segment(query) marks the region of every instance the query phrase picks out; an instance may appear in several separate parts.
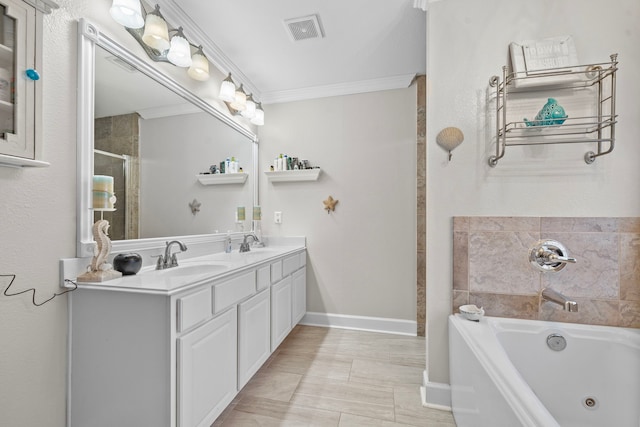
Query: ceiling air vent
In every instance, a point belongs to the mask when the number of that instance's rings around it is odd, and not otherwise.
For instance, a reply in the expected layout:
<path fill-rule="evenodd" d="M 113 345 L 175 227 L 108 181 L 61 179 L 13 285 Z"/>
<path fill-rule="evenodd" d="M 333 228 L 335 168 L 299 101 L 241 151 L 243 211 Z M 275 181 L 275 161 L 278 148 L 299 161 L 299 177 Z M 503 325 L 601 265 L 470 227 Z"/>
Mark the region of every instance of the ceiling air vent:
<path fill-rule="evenodd" d="M 296 18 L 288 19 L 283 22 L 292 41 L 299 41 L 307 39 L 314 39 L 321 38 L 324 36 L 318 15 L 312 15 Z"/>

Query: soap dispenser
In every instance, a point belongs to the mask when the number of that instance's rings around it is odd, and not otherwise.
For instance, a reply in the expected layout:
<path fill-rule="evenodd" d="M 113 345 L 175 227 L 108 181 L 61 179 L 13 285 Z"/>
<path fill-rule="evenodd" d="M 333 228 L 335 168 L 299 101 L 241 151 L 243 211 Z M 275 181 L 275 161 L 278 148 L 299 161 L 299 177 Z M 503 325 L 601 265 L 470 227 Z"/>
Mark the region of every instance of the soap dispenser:
<path fill-rule="evenodd" d="M 231 253 L 232 251 L 232 244 L 230 232 L 227 232 L 227 234 L 225 240 L 225 253 Z"/>

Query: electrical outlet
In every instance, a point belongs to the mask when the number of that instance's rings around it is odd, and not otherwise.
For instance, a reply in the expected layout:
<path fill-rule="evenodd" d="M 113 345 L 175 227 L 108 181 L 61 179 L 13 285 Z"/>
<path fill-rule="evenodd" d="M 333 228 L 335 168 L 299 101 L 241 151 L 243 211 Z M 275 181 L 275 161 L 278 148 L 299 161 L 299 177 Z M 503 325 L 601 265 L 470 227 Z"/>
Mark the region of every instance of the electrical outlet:
<path fill-rule="evenodd" d="M 281 224 L 282 222 L 282 212 L 280 211 L 275 211 L 274 214 L 274 222 L 277 224 Z"/>

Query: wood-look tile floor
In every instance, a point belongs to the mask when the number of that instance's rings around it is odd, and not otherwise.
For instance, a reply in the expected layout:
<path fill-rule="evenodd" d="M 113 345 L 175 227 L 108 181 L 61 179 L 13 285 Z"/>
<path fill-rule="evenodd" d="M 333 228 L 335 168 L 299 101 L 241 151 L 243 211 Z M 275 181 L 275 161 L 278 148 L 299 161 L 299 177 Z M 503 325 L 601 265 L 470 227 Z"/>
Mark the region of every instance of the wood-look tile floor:
<path fill-rule="evenodd" d="M 362 426 L 400 427 L 407 426 L 456 427 L 451 412 L 426 408 L 421 405 L 420 387 L 425 363 L 425 338 L 298 325 L 215 422 L 212 426 L 337 426 L 341 427 Z"/>

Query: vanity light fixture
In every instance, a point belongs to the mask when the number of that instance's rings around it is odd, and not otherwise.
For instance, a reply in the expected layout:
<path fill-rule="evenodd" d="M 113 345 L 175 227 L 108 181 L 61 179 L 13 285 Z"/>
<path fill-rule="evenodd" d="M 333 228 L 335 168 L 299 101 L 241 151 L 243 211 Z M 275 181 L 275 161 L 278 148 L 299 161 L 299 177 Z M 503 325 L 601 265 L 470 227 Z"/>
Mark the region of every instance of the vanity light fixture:
<path fill-rule="evenodd" d="M 179 67 L 191 67 L 192 61 L 189 43 L 183 33 L 183 28 L 179 27 L 175 35 L 171 39 L 169 52 L 167 54 L 167 59 L 173 64 Z"/>
<path fill-rule="evenodd" d="M 246 109 L 247 97 L 243 87 L 243 84 L 241 83 L 239 88 L 235 92 L 235 96 L 234 101 L 231 102 L 230 107 L 236 110 L 241 112 Z"/>
<path fill-rule="evenodd" d="M 202 50 L 202 46 L 193 44 L 185 37 L 182 26 L 172 30 L 160 11 L 160 7 L 156 4 L 153 11 L 147 12 L 140 0 L 113 0 L 110 12 L 114 20 L 123 26 L 140 44 L 151 59 L 157 62 L 168 62 L 179 67 L 189 67 L 188 74 L 191 78 L 200 81 L 206 81 L 209 77 L 209 62 Z M 195 53 L 191 54 L 191 46 L 196 49 Z M 136 18 L 125 19 L 130 16 L 140 16 Z"/>
<path fill-rule="evenodd" d="M 256 105 L 256 107 L 255 116 L 251 119 L 251 123 L 260 126 L 264 125 L 264 110 L 263 110 L 260 102 L 259 101 Z"/>
<path fill-rule="evenodd" d="M 246 102 L 246 106 L 245 110 L 241 112 L 241 115 L 246 118 L 251 119 L 255 118 L 256 110 L 256 103 L 254 102 L 252 94 L 248 94 L 247 97 Z"/>
<path fill-rule="evenodd" d="M 170 48 L 169 32 L 167 23 L 161 14 L 159 5 L 156 5 L 154 10 L 146 15 L 144 28 L 144 32 L 142 36 L 142 41 L 148 46 L 161 52 L 163 52 Z"/>
<path fill-rule="evenodd" d="M 156 4 L 153 11 L 147 13 L 141 0 L 112 0 L 110 13 L 114 20 L 123 26 L 136 40 L 140 44 L 151 59 L 157 62 L 168 62 L 176 66 L 188 68 L 187 73 L 190 78 L 199 81 L 205 81 L 209 79 L 209 62 L 203 51 L 202 45 L 196 45 L 192 43 L 185 37 L 183 27 L 171 28 L 160 12 L 160 6 Z M 220 85 L 219 97 L 227 106 L 232 115 L 240 114 L 256 125 L 264 125 L 264 112 L 252 95 L 247 96 L 242 84 L 237 88 L 230 72 Z M 195 53 L 191 54 L 191 47 L 195 47 Z"/>
<path fill-rule="evenodd" d="M 251 94 L 247 96 L 242 85 L 236 89 L 236 86 L 231 76 L 230 72 L 227 77 L 222 81 L 219 93 L 219 98 L 225 102 L 231 114 L 236 115 L 240 114 L 244 117 L 250 120 L 251 123 L 260 126 L 264 125 L 264 111 L 261 106 L 261 103 L 256 101 Z M 244 98 L 244 108 L 242 105 Z"/>
<path fill-rule="evenodd" d="M 207 59 L 202 50 L 202 46 L 199 46 L 197 51 L 193 54 L 191 58 L 192 62 L 190 67 L 188 71 L 188 75 L 195 80 L 201 81 L 205 81 L 209 79 L 209 63 Z"/>
<path fill-rule="evenodd" d="M 222 81 L 219 93 L 219 98 L 224 101 L 229 103 L 235 101 L 235 97 L 236 87 L 234 82 L 232 79 L 230 72 L 227 77 Z"/>
<path fill-rule="evenodd" d="M 139 0 L 114 0 L 110 9 L 110 14 L 114 20 L 125 27 L 134 28 L 142 28 L 145 22 L 142 15 L 141 6 Z"/>

